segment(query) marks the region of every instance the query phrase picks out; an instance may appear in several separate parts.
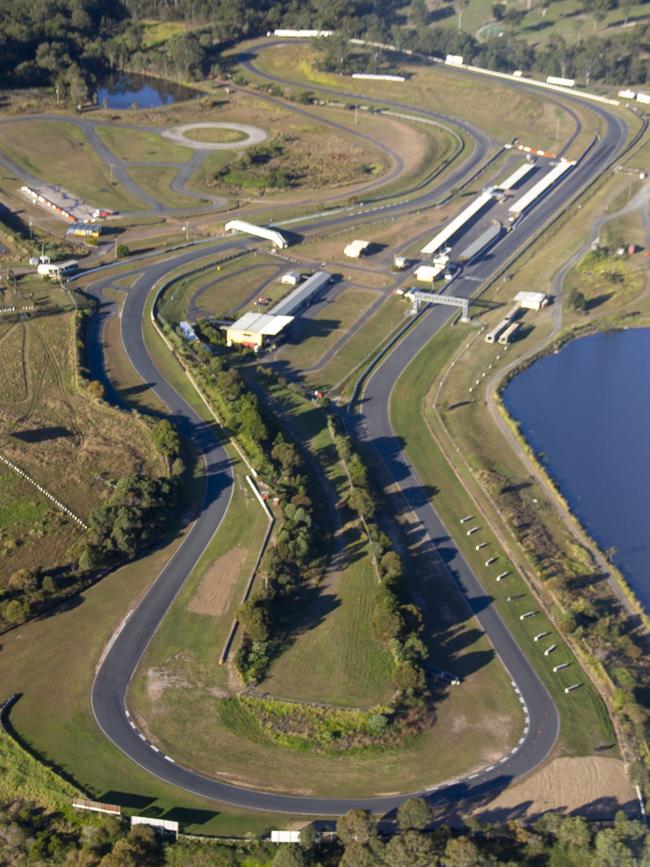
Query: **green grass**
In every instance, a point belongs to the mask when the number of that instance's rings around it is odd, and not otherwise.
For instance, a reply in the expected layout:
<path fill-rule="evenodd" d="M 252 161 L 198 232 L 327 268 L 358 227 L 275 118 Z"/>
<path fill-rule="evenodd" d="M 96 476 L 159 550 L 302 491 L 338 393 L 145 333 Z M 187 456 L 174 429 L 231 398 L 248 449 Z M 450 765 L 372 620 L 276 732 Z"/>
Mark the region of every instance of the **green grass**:
<path fill-rule="evenodd" d="M 244 140 L 248 138 L 247 134 L 234 129 L 213 127 L 209 128 L 197 128 L 188 130 L 184 135 L 189 139 L 200 142 L 217 143 L 236 143 Z"/>
<path fill-rule="evenodd" d="M 363 360 L 375 352 L 393 330 L 405 320 L 409 305 L 400 297 L 391 294 L 350 341 L 343 346 L 329 363 L 309 376 L 310 382 L 328 387 L 332 387 L 342 382 L 358 367 Z"/>
<path fill-rule="evenodd" d="M 267 528 L 267 518 L 245 480 L 242 466 L 237 466 L 232 500 L 222 524 L 196 565 L 187 582 L 169 610 L 140 664 L 132 686 L 131 705 L 145 720 L 157 713 L 156 701 L 147 693 L 147 674 L 153 670 L 163 670 L 173 677 L 177 677 L 191 687 L 222 690 L 228 686 L 227 669 L 217 665 L 242 595 L 245 583 L 253 568 Z M 206 572 L 212 587 L 226 580 L 229 589 L 221 596 L 222 605 L 215 606 L 213 613 L 200 613 L 191 608 L 201 607 L 198 595 L 202 582 L 206 581 Z M 170 689 L 165 692 L 165 704 L 175 718 L 176 702 L 186 700 L 185 694 L 178 696 L 176 690 Z M 242 549 L 243 556 L 229 567 L 225 575 L 225 560 L 217 561 Z"/>
<path fill-rule="evenodd" d="M 171 184 L 178 173 L 178 169 L 173 167 L 153 166 L 132 166 L 127 169 L 129 175 L 143 191 L 149 194 L 159 203 L 170 208 L 195 208 L 201 206 L 201 201 L 197 198 L 177 193 L 171 189 Z"/>
<path fill-rule="evenodd" d="M 532 143 L 541 148 L 556 146 L 556 106 L 550 104 L 541 96 L 515 91 L 496 82 L 471 79 L 444 68 L 425 66 L 410 67 L 405 62 L 401 67 L 411 74 L 407 94 L 402 83 L 354 81 L 354 91 L 380 103 L 385 98 L 409 103 L 416 110 L 421 107 L 437 111 L 449 116 L 468 119 L 500 141 L 508 141 L 516 136 L 525 143 Z M 284 75 L 290 70 L 292 79 L 303 86 L 323 87 L 334 91 L 351 88 L 347 78 L 316 71 L 313 66 L 314 50 L 307 46 L 292 45 L 262 53 L 256 63 L 261 72 Z M 593 135 L 598 119 L 590 111 L 579 109 L 585 128 L 580 137 L 583 146 Z M 567 111 L 562 110 L 559 122 L 559 141 L 567 139 L 574 129 L 574 121 Z M 508 105 L 508 113 L 495 113 L 493 106 L 500 103 Z"/>
<path fill-rule="evenodd" d="M 170 40 L 178 36 L 182 36 L 190 29 L 185 22 L 177 21 L 162 21 L 151 19 L 145 19 L 141 22 L 143 26 L 143 47 L 146 49 L 163 46 Z"/>
<path fill-rule="evenodd" d="M 323 355 L 331 349 L 338 340 L 348 333 L 362 315 L 379 296 L 377 292 L 349 286 L 315 316 L 301 322 L 299 336 L 296 343 L 289 344 L 281 350 L 280 355 L 293 367 L 304 369 L 315 365 Z M 352 335 L 351 340 L 356 340 Z M 354 350 L 358 352 L 358 347 Z"/>
<path fill-rule="evenodd" d="M 0 127 L 0 149 L 18 165 L 28 172 L 50 183 L 58 184 L 96 206 L 120 210 L 138 210 L 143 207 L 142 202 L 115 183 L 110 183 L 109 168 L 98 155 L 81 130 L 75 126 L 64 122 L 30 121 L 20 121 Z"/>
<path fill-rule="evenodd" d="M 69 806 L 72 798 L 78 793 L 76 788 L 56 774 L 50 769 L 37 760 L 19 745 L 4 729 L 0 727 L 0 802 L 9 803 L 17 799 L 31 802 L 52 810 L 60 810 Z"/>
<path fill-rule="evenodd" d="M 7 469 L 0 472 L 0 532 L 15 532 L 35 524 L 42 520 L 51 509 L 46 502 L 29 483 L 23 481 L 13 472 Z"/>
<path fill-rule="evenodd" d="M 136 130 L 120 126 L 98 125 L 94 128 L 100 138 L 118 159 L 131 162 L 176 162 L 181 163 L 190 159 L 194 153 L 192 149 L 175 144 L 165 139 L 158 133 L 145 130 Z"/>
<path fill-rule="evenodd" d="M 422 411 L 426 395 L 443 365 L 466 336 L 466 332 L 447 327 L 420 352 L 402 375 L 393 393 L 391 411 L 396 433 L 405 438 L 407 454 L 424 484 L 434 485 L 438 491 L 434 500 L 435 507 L 471 566 L 482 579 L 487 592 L 494 597 L 497 609 L 513 635 L 539 673 L 556 703 L 561 716 L 561 742 L 564 750 L 576 755 L 590 755 L 595 749 L 615 740 L 605 706 L 590 682 L 579 671 L 579 665 L 566 645 L 561 642 L 558 651 L 548 658 L 541 656 L 540 647 L 531 640 L 534 633 L 549 630 L 556 636 L 558 632 L 541 611 L 529 621 L 520 621 L 519 615 L 527 610 L 540 608 L 529 594 L 527 584 L 515 571 L 489 527 L 485 526 L 480 539 L 490 543 L 489 551 L 499 556 L 499 571 L 511 571 L 510 577 L 499 585 L 484 578 L 486 571 L 481 553 L 474 550 L 474 544 L 457 529 L 459 516 L 477 513 L 476 504 L 461 485 L 441 453 L 428 428 Z M 573 662 L 571 668 L 556 675 L 550 669 L 560 660 Z M 564 687 L 578 680 L 584 684 L 580 692 L 564 695 Z M 507 604 L 506 595 L 516 596 L 526 594 L 514 602 Z"/>
<path fill-rule="evenodd" d="M 274 695 L 292 699 L 330 703 L 339 706 L 367 707 L 390 700 L 392 693 L 389 680 L 393 665 L 391 655 L 379 647 L 372 634 L 372 619 L 376 580 L 367 549 L 355 531 L 350 534 L 349 551 L 359 558 L 348 563 L 341 571 L 333 587 L 323 591 L 323 609 L 327 612 L 320 618 L 313 613 L 319 610 L 316 604 L 304 612 L 304 618 L 297 617 L 297 634 L 294 642 L 274 661 L 262 687 Z"/>

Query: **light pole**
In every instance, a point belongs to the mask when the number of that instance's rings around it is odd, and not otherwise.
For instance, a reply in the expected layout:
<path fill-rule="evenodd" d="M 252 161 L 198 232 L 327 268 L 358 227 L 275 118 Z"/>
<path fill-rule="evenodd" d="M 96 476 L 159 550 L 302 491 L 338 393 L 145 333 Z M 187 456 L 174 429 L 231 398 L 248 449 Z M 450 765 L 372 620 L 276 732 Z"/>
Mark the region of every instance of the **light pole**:
<path fill-rule="evenodd" d="M 111 186 L 113 183 L 113 176 L 114 164 L 112 163 L 110 163 L 110 180 Z"/>
<path fill-rule="evenodd" d="M 189 225 L 186 223 L 183 227 L 185 234 L 186 238 L 186 242 L 188 242 L 189 239 L 188 236 Z"/>
<path fill-rule="evenodd" d="M 33 222 L 31 218 L 29 220 L 30 242 L 33 238 Z"/>

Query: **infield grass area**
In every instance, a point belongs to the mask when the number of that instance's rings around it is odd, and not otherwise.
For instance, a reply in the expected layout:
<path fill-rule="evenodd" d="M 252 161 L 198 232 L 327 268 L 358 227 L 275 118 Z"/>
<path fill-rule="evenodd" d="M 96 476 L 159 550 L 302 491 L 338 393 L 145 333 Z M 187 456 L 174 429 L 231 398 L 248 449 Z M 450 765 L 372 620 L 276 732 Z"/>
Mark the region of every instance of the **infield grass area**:
<path fill-rule="evenodd" d="M 60 185 L 70 192 L 96 206 L 120 210 L 142 210 L 143 203 L 117 182 L 110 183 L 110 167 L 103 162 L 81 129 L 70 123 L 41 121 L 21 121 L 14 123 L 0 125 L 0 149 L 21 168 L 45 182 Z"/>

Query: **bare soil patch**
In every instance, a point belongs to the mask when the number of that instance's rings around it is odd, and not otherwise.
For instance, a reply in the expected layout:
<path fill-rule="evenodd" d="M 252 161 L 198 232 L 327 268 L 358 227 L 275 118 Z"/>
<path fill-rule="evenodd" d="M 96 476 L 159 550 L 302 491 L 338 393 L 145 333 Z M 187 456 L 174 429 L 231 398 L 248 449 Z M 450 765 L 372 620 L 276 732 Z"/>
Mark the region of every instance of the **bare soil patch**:
<path fill-rule="evenodd" d="M 204 614 L 216 617 L 224 613 L 229 605 L 233 590 L 239 579 L 241 570 L 247 556 L 246 550 L 238 546 L 219 557 L 208 569 L 202 579 L 196 592 L 189 602 L 187 610 L 191 613 Z"/>
<path fill-rule="evenodd" d="M 533 818 L 549 811 L 581 814 L 591 819 L 611 819 L 618 810 L 624 809 L 635 815 L 639 814 L 635 790 L 626 775 L 624 764 L 620 759 L 593 756 L 556 758 L 541 769 L 524 780 L 510 787 L 489 804 L 488 808 L 479 811 L 483 817 Z"/>

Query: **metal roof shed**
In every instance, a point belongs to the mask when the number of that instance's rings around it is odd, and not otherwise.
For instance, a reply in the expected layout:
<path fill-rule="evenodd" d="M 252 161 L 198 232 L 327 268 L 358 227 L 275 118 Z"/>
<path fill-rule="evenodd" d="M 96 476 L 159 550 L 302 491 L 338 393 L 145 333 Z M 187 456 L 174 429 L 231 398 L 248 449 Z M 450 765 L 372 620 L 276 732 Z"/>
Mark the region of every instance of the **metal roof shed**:
<path fill-rule="evenodd" d="M 304 307 L 311 303 L 329 282 L 332 276 L 330 273 L 323 271 L 318 271 L 306 280 L 286 297 L 273 307 L 269 312 L 270 315 L 280 316 L 283 315 L 291 316 Z"/>
<path fill-rule="evenodd" d="M 344 253 L 347 257 L 354 258 L 359 258 L 368 247 L 370 242 L 363 240 L 354 240 L 344 248 Z"/>

